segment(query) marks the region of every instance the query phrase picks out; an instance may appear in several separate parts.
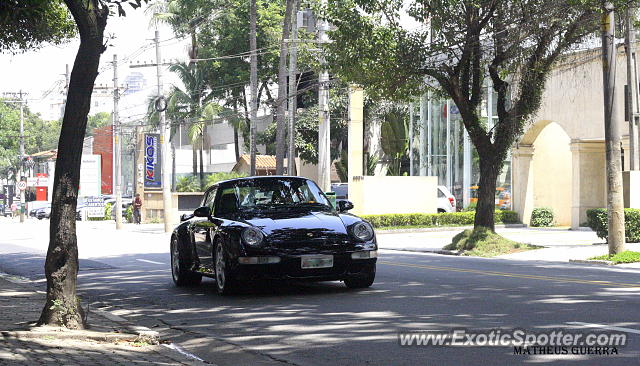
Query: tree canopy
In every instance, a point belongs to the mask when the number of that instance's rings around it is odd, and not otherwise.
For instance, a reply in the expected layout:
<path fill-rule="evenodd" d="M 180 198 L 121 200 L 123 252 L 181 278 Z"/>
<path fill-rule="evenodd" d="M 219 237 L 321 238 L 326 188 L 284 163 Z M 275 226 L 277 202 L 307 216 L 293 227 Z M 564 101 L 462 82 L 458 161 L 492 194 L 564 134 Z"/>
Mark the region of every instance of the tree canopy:
<path fill-rule="evenodd" d="M 74 22 L 64 4 L 59 0 L 2 0 L 0 4 L 0 51 L 16 52 L 22 50 L 35 49 L 46 43 L 59 44 L 73 37 L 76 31 Z"/>
<path fill-rule="evenodd" d="M 348 81 L 362 84 L 371 95 L 403 100 L 410 99 L 429 89 L 440 91 L 454 101 L 460 112 L 463 123 L 480 157 L 480 189 L 475 225 L 495 229 L 493 216 L 496 180 L 509 150 L 520 135 L 529 119 L 539 109 L 546 80 L 555 61 L 597 31 L 600 2 L 577 0 L 470 0 L 459 1 L 439 0 L 428 1 L 410 0 L 331 0 L 324 12 L 336 28 L 331 33 L 330 62 L 335 72 Z M 485 82 L 490 79 L 497 97 L 498 124 L 489 127 L 481 117 L 480 108 L 486 93 Z"/>
<path fill-rule="evenodd" d="M 13 178 L 13 174 L 18 170 L 19 160 L 20 110 L 19 104 L 15 103 L 10 103 L 0 100 L 0 177 L 8 179 Z M 32 113 L 26 105 L 24 108 L 24 120 L 25 154 L 31 154 L 45 150 L 56 149 L 60 129 L 60 125 L 59 121 L 45 121 L 37 114 Z"/>

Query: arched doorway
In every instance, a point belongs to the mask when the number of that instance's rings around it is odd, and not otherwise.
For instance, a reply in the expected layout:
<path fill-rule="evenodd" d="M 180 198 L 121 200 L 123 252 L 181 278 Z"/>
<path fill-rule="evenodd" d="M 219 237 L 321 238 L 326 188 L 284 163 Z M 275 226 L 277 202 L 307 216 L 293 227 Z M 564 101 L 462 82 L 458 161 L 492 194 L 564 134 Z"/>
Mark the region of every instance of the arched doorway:
<path fill-rule="evenodd" d="M 534 196 L 533 204 L 534 208 L 541 207 L 548 207 L 553 210 L 555 222 L 560 225 L 567 226 L 571 225 L 572 189 L 572 155 L 570 149 L 571 139 L 560 125 L 552 122 L 546 125 L 539 133 L 533 143 L 534 152 L 533 157 L 534 181 Z"/>
<path fill-rule="evenodd" d="M 517 147 L 513 152 L 513 162 L 514 208 L 519 214 L 525 224 L 530 224 L 531 213 L 534 208 L 543 207 L 548 207 L 553 210 L 556 223 L 560 225 L 572 225 L 572 183 L 573 177 L 572 164 L 571 139 L 559 124 L 548 120 L 541 120 L 532 125 L 522 137 Z"/>

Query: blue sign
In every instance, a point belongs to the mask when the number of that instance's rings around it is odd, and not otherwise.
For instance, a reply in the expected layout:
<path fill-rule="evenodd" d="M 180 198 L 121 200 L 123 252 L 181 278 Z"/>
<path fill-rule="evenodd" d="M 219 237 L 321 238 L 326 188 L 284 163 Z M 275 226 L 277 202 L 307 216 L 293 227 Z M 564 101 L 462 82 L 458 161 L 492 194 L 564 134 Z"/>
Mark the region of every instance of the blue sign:
<path fill-rule="evenodd" d="M 161 153 L 159 140 L 160 140 L 159 134 L 145 134 L 143 143 L 144 149 L 144 186 L 151 188 L 158 188 L 162 187 Z"/>

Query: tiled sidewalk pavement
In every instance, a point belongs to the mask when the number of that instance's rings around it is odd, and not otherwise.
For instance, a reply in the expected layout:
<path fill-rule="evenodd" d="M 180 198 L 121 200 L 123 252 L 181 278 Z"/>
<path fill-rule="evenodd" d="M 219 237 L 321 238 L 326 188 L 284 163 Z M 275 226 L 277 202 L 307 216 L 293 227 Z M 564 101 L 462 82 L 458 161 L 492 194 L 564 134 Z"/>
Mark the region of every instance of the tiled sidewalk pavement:
<path fill-rule="evenodd" d="M 40 328 L 32 331 L 26 331 L 38 317 L 44 303 L 44 294 L 35 291 L 31 284 L 10 280 L 5 276 L 0 276 L 0 330 L 2 334 L 0 341 L 0 366 L 19 365 L 184 365 L 201 365 L 199 361 L 189 359 L 179 353 L 161 345 L 153 345 L 122 340 L 126 331 L 121 324 L 91 312 L 89 316 L 90 331 L 67 332 L 53 331 L 42 332 Z M 107 336 L 117 339 L 110 342 L 96 340 Z"/>

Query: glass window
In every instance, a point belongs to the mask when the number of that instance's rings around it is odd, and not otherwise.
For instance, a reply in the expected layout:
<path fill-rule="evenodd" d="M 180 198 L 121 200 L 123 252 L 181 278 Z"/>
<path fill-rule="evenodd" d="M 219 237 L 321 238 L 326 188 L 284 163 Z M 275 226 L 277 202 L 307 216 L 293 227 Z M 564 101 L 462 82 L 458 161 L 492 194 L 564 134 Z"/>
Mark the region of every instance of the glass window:
<path fill-rule="evenodd" d="M 206 194 L 202 202 L 201 206 L 205 207 L 203 206 L 209 207 L 213 209 L 213 202 L 215 198 L 217 190 L 217 188 L 215 188 L 206 193 Z"/>
<path fill-rule="evenodd" d="M 221 196 L 234 195 L 237 205 L 239 209 L 255 209 L 300 206 L 322 206 L 330 210 L 331 205 L 319 188 L 315 183 L 304 179 L 296 179 L 280 178 L 266 179 L 263 178 L 259 179 L 250 179 L 233 182 L 232 185 L 224 189 Z"/>

